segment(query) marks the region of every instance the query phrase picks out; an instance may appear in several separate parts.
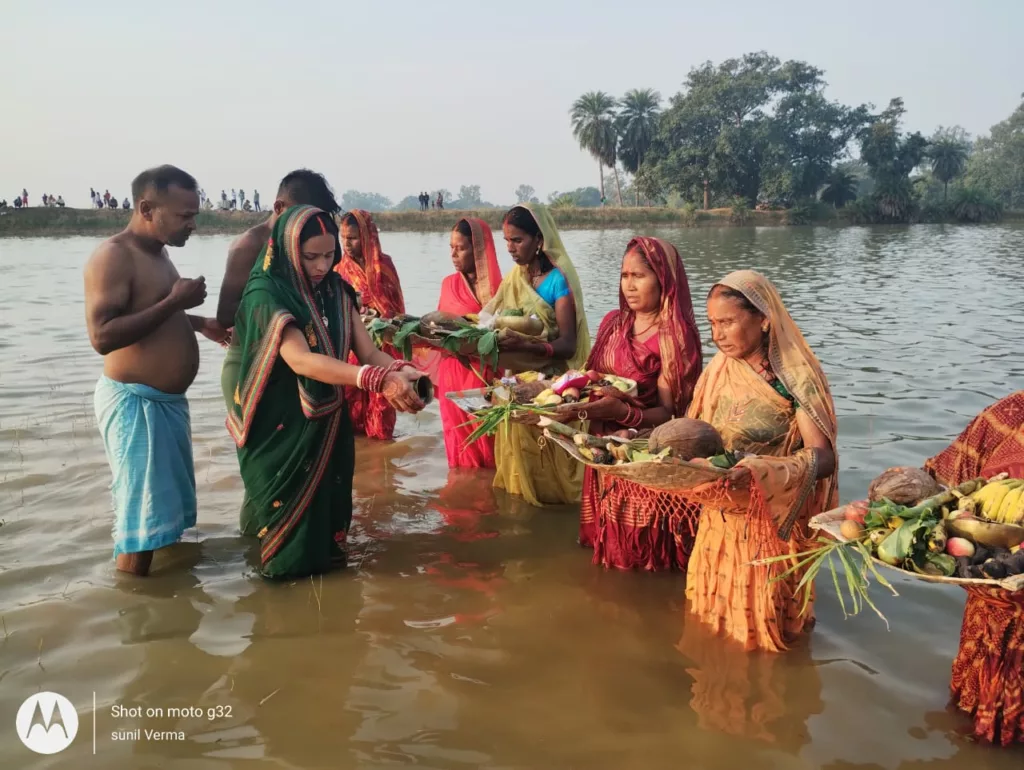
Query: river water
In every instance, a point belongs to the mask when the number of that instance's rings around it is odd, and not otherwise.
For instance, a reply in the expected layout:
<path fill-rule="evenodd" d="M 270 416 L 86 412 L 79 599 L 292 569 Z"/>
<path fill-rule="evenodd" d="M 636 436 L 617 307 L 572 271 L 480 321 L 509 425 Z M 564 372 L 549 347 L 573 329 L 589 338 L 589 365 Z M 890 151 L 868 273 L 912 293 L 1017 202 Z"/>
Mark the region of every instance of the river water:
<path fill-rule="evenodd" d="M 0 240 L 0 768 L 360 768 L 412 765 L 423 768 L 700 768 L 1020 769 L 1024 752 L 980 747 L 960 736 L 968 721 L 947 708 L 947 689 L 963 603 L 962 591 L 896 579 L 899 599 L 873 592 L 891 627 L 869 612 L 844 620 L 829 579 L 819 581 L 818 624 L 809 643 L 783 656 L 744 655 L 684 619 L 682 576 L 603 572 L 575 545 L 576 515 L 571 509 L 538 510 L 492 493 L 488 476 L 448 474 L 436 403 L 416 417 L 401 416 L 395 443 L 358 443 L 354 563 L 344 573 L 274 586 L 254 576 L 252 547 L 235 533 L 242 487 L 218 389 L 221 349 L 202 340 L 202 368 L 190 392 L 200 513 L 198 530 L 156 560 L 154 576 L 144 581 L 114 574 L 111 559 L 109 473 L 92 410 L 92 389 L 102 367 L 84 330 L 81 267 L 96 242 L 92 238 Z M 944 446 L 982 407 L 1024 384 L 1020 275 L 1024 274 L 1024 227 L 917 226 L 906 228 L 699 229 L 656 232 L 676 242 L 687 267 L 703 338 L 709 338 L 702 300 L 712 282 L 732 269 L 754 267 L 772 277 L 830 378 L 838 409 L 842 500 L 860 497 L 875 473 L 894 464 L 918 464 Z M 450 266 L 446 234 L 383 233 L 383 246 L 396 259 L 411 312 L 431 310 Z M 562 234 L 582 278 L 591 328 L 616 301 L 618 261 L 630 234 L 624 231 L 577 231 Z M 14 715 L 24 698 L 42 689 L 63 693 L 79 710 L 80 730 L 70 749 L 50 757 L 32 754 L 15 738 Z M 204 311 L 212 315 L 229 237 L 196 237 L 172 255 L 185 276 L 205 274 L 211 291 Z M 136 729 L 164 732 L 167 739 L 115 740 Z"/>

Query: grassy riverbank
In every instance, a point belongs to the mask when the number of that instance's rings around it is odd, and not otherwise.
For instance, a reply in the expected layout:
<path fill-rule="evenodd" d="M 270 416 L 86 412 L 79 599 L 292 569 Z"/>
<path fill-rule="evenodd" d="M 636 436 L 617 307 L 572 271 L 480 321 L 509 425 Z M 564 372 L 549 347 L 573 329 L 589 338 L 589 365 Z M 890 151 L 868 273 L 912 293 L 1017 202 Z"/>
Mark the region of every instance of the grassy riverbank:
<path fill-rule="evenodd" d="M 812 211 L 755 211 L 724 208 L 705 211 L 691 208 L 556 208 L 551 210 L 560 229 L 593 229 L 612 228 L 641 229 L 648 226 L 685 227 L 776 226 L 815 224 L 834 225 L 853 225 L 846 211 L 819 207 Z M 0 237 L 26 237 L 82 235 L 109 236 L 124 228 L 131 212 L 120 210 L 29 208 L 20 210 L 9 209 L 0 213 Z M 441 232 L 449 230 L 460 216 L 475 216 L 485 220 L 495 229 L 500 227 L 504 209 L 488 209 L 477 211 L 415 211 L 383 212 L 373 215 L 381 231 L 410 231 Z M 236 234 L 264 220 L 266 212 L 200 212 L 197 218 L 198 234 Z M 1003 220 L 1024 221 L 1024 211 L 1008 211 L 1003 214 Z"/>

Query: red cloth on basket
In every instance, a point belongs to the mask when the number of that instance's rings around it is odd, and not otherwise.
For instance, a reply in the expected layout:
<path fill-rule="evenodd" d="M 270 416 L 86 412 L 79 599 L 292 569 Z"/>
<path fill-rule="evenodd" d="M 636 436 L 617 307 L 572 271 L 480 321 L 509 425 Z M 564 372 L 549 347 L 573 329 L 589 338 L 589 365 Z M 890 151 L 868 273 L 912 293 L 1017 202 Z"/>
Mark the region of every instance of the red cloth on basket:
<path fill-rule="evenodd" d="M 968 587 L 958 652 L 952 668 L 951 691 L 957 707 L 973 716 L 975 737 L 1006 746 L 1015 742 L 1024 743 L 1024 591 L 1011 592 L 996 587 Z M 1005 471 L 1015 478 L 1024 478 L 1024 391 L 1017 391 L 983 410 L 945 451 L 925 462 L 925 468 L 944 484 L 953 485 L 979 476 L 990 477 Z"/>

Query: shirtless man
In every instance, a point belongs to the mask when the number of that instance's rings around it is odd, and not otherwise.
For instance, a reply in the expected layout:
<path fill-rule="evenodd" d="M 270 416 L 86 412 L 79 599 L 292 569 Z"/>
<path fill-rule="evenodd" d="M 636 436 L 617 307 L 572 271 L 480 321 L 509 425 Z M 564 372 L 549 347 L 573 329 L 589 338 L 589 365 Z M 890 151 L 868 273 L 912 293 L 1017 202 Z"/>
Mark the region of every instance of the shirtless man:
<path fill-rule="evenodd" d="M 295 205 L 312 205 L 334 216 L 341 210 L 332 190 L 322 175 L 307 169 L 301 169 L 289 173 L 281 181 L 270 217 L 264 222 L 249 229 L 235 240 L 229 248 L 226 269 L 220 290 L 216 320 L 222 327 L 231 328 L 250 273 L 259 255 L 269 239 L 277 217 L 288 208 Z M 231 411 L 237 386 L 242 353 L 234 338 L 223 362 L 221 380 L 222 392 L 227 410 Z M 240 527 L 242 534 L 255 534 L 256 530 L 252 529 L 246 498 L 242 504 Z"/>
<path fill-rule="evenodd" d="M 205 278 L 180 278 L 165 246 L 183 246 L 193 231 L 199 206 L 196 179 L 176 167 L 165 165 L 142 172 L 132 183 L 134 210 L 126 230 L 101 243 L 85 265 L 85 302 L 88 331 L 93 348 L 104 357 L 104 370 L 95 390 L 95 412 L 113 475 L 115 557 L 118 570 L 140 575 L 148 574 L 154 550 L 173 544 L 196 520 L 196 498 L 188 402 L 184 394 L 198 372 L 199 351 L 195 335 L 197 331 L 215 342 L 225 342 L 228 334 L 215 320 L 186 314 L 186 310 L 202 305 L 206 297 Z"/>

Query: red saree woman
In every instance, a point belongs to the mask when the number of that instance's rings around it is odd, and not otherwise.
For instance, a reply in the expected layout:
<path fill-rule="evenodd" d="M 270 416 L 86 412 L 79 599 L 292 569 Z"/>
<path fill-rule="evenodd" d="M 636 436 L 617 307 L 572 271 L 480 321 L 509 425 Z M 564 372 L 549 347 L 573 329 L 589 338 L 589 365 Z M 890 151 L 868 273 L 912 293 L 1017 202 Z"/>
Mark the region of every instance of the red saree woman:
<path fill-rule="evenodd" d="M 620 308 L 609 313 L 603 320 L 586 368 L 627 377 L 639 383 L 637 396 L 631 403 L 607 398 L 586 407 L 593 434 L 602 435 L 626 429 L 651 428 L 674 417 L 684 416 L 702 367 L 701 346 L 684 267 L 674 245 L 656 238 L 636 237 L 629 244 L 623 259 L 620 281 Z M 671 533 L 665 513 L 672 505 L 661 505 L 652 493 L 624 480 L 603 479 L 588 467 L 585 477 L 581 511 L 580 544 L 595 547 L 594 562 L 608 567 L 656 570 L 683 568 L 693 538 Z"/>
<path fill-rule="evenodd" d="M 479 313 L 498 289 L 501 279 L 492 233 L 488 225 L 480 219 L 464 218 L 457 223 L 451 234 L 451 256 L 457 272 L 447 277 L 442 284 L 438 310 L 460 316 Z M 440 362 L 436 380 L 449 467 L 494 468 L 493 438 L 485 438 L 466 446 L 466 440 L 472 431 L 471 427 L 462 427 L 470 418 L 443 395 L 449 392 L 478 388 L 484 385 L 479 376 L 468 368 L 454 356 L 445 355 Z M 488 368 L 480 374 L 489 382 L 495 374 Z"/>
<path fill-rule="evenodd" d="M 355 209 L 342 216 L 341 237 L 344 253 L 336 269 L 343 279 L 360 294 L 363 308 L 371 308 L 385 318 L 392 318 L 405 312 L 405 303 L 397 272 L 391 257 L 382 252 L 377 228 L 369 212 Z M 391 439 L 394 431 L 396 412 L 380 394 L 373 394 L 353 388 L 347 388 L 346 393 L 355 432 L 376 439 Z M 402 358 L 392 347 L 386 345 L 383 352 L 395 358 Z"/>

